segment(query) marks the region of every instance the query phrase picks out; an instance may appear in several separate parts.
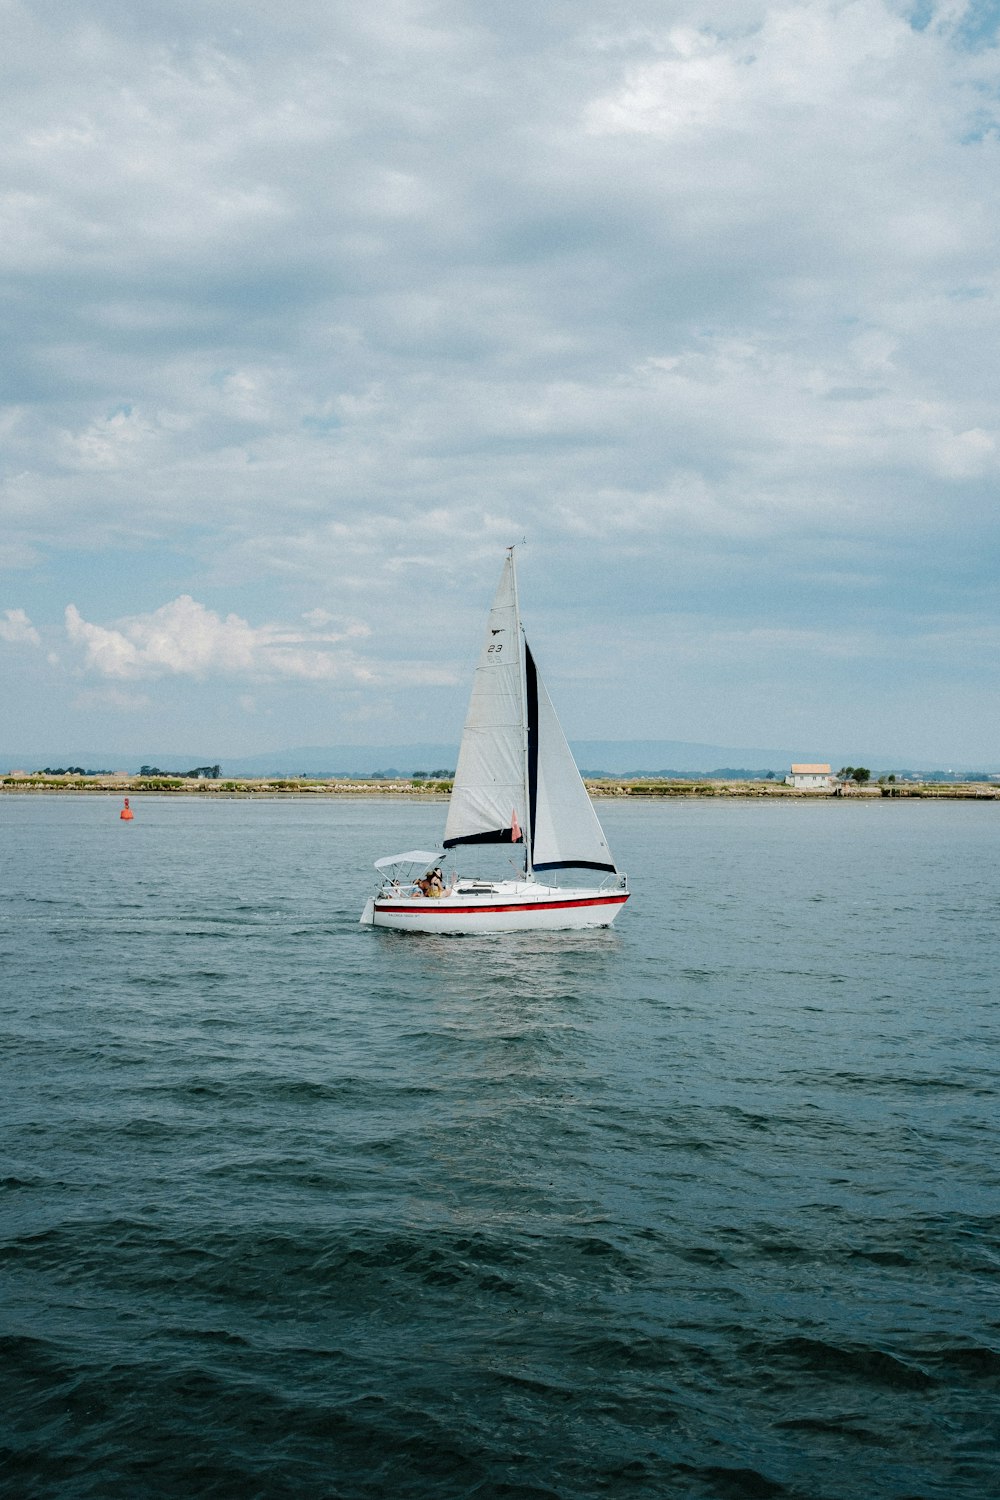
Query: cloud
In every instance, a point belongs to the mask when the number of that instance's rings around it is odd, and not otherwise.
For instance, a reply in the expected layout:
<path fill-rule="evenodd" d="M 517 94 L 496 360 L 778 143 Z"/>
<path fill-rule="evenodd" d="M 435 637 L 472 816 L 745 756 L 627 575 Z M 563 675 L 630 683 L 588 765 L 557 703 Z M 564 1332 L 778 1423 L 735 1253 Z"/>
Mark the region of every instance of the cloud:
<path fill-rule="evenodd" d="M 0 639 L 11 644 L 26 644 L 36 646 L 41 646 L 41 638 L 23 609 L 6 609 L 0 621 Z"/>
<path fill-rule="evenodd" d="M 349 675 L 363 680 L 367 674 L 363 666 L 330 651 L 330 647 L 366 634 L 364 627 L 350 624 L 343 632 L 301 632 L 276 625 L 252 626 L 234 612 L 223 618 L 185 594 L 147 615 L 130 617 L 110 628 L 84 620 L 73 603 L 66 608 L 65 619 L 69 640 L 85 650 L 85 667 L 109 678 L 138 678 L 173 674 L 200 677 L 209 674 L 231 676 L 261 675 L 311 679 Z"/>
<path fill-rule="evenodd" d="M 83 668 L 106 678 L 128 680 L 168 676 L 201 678 L 218 677 L 348 682 L 360 686 L 410 677 L 428 682 L 451 681 L 450 673 L 419 663 L 369 663 L 359 657 L 349 644 L 361 641 L 370 633 L 360 622 L 348 622 L 336 631 L 316 627 L 328 626 L 334 618 L 325 610 L 312 611 L 309 629 L 272 624 L 253 626 L 234 612 L 223 618 L 185 594 L 149 614 L 124 618 L 111 627 L 86 621 L 73 603 L 65 609 L 65 624 L 70 643 L 83 649 Z M 246 695 L 241 701 L 246 706 L 254 701 Z"/>
<path fill-rule="evenodd" d="M 219 675 L 285 685 L 284 713 L 308 718 L 312 681 L 380 689 L 380 714 L 411 718 L 414 686 L 453 679 L 459 650 L 503 547 L 527 534 L 539 597 L 566 617 L 586 598 L 610 644 L 624 612 L 655 620 L 667 594 L 700 618 L 794 634 L 821 618 L 840 641 L 863 640 L 867 605 L 845 578 L 877 578 L 892 631 L 921 628 L 921 614 L 981 597 L 1000 532 L 995 496 L 1000 460 L 1000 281 L 997 277 L 999 125 L 995 28 L 971 6 L 879 0 L 676 0 L 635 0 L 614 22 L 595 0 L 546 8 L 452 0 L 437 6 L 259 8 L 78 0 L 69 19 L 23 3 L 7 6 L 1 72 L 8 142 L 0 168 L 0 268 L 8 294 L 0 417 L 0 568 L 19 568 L 18 595 L 38 621 L 100 583 L 103 619 L 67 614 L 67 630 L 84 668 L 113 682 L 156 676 L 180 686 Z M 336 640 L 343 600 L 372 633 Z M 675 708 L 665 688 L 659 709 L 667 729 Z"/>

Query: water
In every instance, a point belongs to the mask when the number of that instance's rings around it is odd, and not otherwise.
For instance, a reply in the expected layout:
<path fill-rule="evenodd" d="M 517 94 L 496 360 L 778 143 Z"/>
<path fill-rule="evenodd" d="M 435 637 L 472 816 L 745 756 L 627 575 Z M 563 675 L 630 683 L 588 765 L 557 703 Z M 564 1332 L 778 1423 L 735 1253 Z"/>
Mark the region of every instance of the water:
<path fill-rule="evenodd" d="M 0 797 L 3 1157 L 0 1163 L 0 1488 L 19 1497 L 554 1497 L 796 1497 L 800 1500 L 979 1500 L 1000 1492 L 1000 1177 L 997 1158 L 1000 833 L 993 804 L 603 803 L 602 821 L 636 892 L 612 932 L 435 940 L 357 926 L 375 856 L 436 843 L 441 806 L 377 800 L 216 801 L 137 798 L 134 825 L 119 824 L 115 799 Z"/>

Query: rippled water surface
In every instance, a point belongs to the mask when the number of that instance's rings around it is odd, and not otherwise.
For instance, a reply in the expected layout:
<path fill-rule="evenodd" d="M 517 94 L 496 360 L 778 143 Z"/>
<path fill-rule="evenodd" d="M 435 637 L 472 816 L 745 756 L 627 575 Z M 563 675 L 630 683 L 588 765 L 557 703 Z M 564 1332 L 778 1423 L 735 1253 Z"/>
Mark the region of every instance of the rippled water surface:
<path fill-rule="evenodd" d="M 603 803 L 601 820 L 636 893 L 612 932 L 442 939 L 358 927 L 373 858 L 398 848 L 435 845 L 444 808 L 402 801 L 137 799 L 135 823 L 120 825 L 114 799 L 0 797 L 2 1054 L 0 1066 L 0 1490 L 17 1497 L 654 1497 L 983 1500 L 1000 1492 L 1000 1154 L 997 1149 L 1000 812 L 994 804 Z"/>

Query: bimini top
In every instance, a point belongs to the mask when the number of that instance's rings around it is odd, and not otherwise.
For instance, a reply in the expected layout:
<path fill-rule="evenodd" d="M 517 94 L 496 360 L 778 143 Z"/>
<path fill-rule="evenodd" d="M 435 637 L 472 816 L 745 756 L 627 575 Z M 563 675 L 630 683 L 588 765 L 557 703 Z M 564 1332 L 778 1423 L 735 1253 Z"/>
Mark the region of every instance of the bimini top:
<path fill-rule="evenodd" d="M 382 858 L 375 862 L 374 867 L 379 870 L 399 864 L 419 864 L 427 866 L 436 865 L 442 857 L 439 853 L 416 850 L 410 851 Z"/>

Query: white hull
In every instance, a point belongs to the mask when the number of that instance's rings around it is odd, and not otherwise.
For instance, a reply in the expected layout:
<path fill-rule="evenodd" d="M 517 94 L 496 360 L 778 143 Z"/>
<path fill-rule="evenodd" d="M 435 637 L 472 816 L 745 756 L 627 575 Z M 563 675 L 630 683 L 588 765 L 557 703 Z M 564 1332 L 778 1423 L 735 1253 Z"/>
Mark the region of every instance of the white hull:
<path fill-rule="evenodd" d="M 420 933 L 469 934 L 497 932 L 578 930 L 610 926 L 627 900 L 628 892 L 624 885 L 611 889 L 548 887 L 533 881 L 503 881 L 464 886 L 437 899 L 382 891 L 365 909 L 361 919 L 375 926 Z"/>

